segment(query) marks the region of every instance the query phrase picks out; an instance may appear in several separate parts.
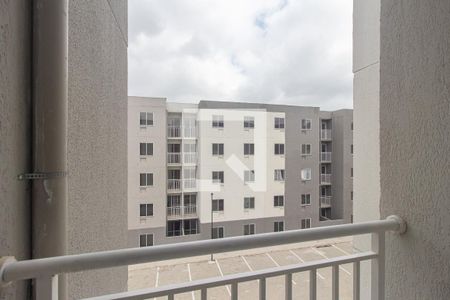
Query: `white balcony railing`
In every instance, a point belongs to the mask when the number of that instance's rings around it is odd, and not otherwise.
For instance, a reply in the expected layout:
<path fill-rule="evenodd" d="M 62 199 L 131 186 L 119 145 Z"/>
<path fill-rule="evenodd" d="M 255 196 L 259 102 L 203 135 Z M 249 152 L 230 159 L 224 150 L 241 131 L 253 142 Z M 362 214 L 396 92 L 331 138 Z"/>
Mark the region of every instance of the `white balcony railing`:
<path fill-rule="evenodd" d="M 168 133 L 167 133 L 169 138 L 180 138 L 181 136 L 181 126 L 172 125 L 168 125 Z"/>
<path fill-rule="evenodd" d="M 168 190 L 180 190 L 181 188 L 181 179 L 168 179 Z"/>
<path fill-rule="evenodd" d="M 183 129 L 183 137 L 188 138 L 195 138 L 196 136 L 196 127 L 190 126 L 184 126 Z"/>
<path fill-rule="evenodd" d="M 189 217 L 196 216 L 197 214 L 197 209 L 196 205 L 187 205 L 185 206 L 177 206 L 167 207 L 167 216 L 172 219 L 175 218 Z"/>
<path fill-rule="evenodd" d="M 331 130 L 329 129 L 321 129 L 320 133 L 321 137 L 321 140 L 331 140 L 332 136 Z"/>
<path fill-rule="evenodd" d="M 208 289 L 220 286 L 231 285 L 231 300 L 238 300 L 238 288 L 240 283 L 256 280 L 259 282 L 259 299 L 266 299 L 266 285 L 267 279 L 277 276 L 285 276 L 285 299 L 292 300 L 292 277 L 294 273 L 309 272 L 309 298 L 315 300 L 317 293 L 317 269 L 331 267 L 332 284 L 331 289 L 332 299 L 339 299 L 339 267 L 344 264 L 353 264 L 353 299 L 360 299 L 360 262 L 365 261 L 371 261 L 371 300 L 384 299 L 385 275 L 385 231 L 393 231 L 401 233 L 406 232 L 406 224 L 399 216 L 391 216 L 384 220 L 289 231 L 242 236 L 212 240 L 154 246 L 143 248 L 133 248 L 80 254 L 21 261 L 11 259 L 4 261 L 0 268 L 0 285 L 19 280 L 35 279 L 36 300 L 58 300 L 58 274 L 106 268 L 202 255 L 235 251 L 293 243 L 319 240 L 323 239 L 364 234 L 371 234 L 372 245 L 369 251 L 332 258 L 228 275 L 157 287 L 130 291 L 96 297 L 89 299 L 143 299 L 166 296 L 170 299 L 174 299 L 175 295 L 197 290 L 201 290 L 201 299 L 207 299 Z"/>
<path fill-rule="evenodd" d="M 330 196 L 320 196 L 320 203 L 321 207 L 331 207 L 331 201 L 332 197 Z"/>
<path fill-rule="evenodd" d="M 320 174 L 320 183 L 323 184 L 331 184 L 331 174 Z"/>
<path fill-rule="evenodd" d="M 168 153 L 167 156 L 167 160 L 168 164 L 180 164 L 181 162 L 181 153 Z"/>
<path fill-rule="evenodd" d="M 186 164 L 196 164 L 197 162 L 197 156 L 195 152 L 188 152 L 183 154 L 183 163 Z"/>
<path fill-rule="evenodd" d="M 192 179 L 184 179 L 183 182 L 183 188 L 186 189 L 195 189 L 196 187 L 196 179 L 194 178 Z"/>
<path fill-rule="evenodd" d="M 332 154 L 331 152 L 321 152 L 320 155 L 320 161 L 323 162 L 331 162 Z"/>

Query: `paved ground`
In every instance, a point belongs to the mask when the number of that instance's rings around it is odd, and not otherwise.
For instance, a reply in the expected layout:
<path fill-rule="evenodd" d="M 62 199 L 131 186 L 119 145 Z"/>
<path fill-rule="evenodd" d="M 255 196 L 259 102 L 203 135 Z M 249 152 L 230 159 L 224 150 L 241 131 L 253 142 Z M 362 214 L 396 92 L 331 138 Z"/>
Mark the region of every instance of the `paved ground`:
<path fill-rule="evenodd" d="M 330 258 L 355 252 L 350 238 L 342 238 L 315 242 L 287 245 L 215 255 L 215 262 L 209 261 L 209 256 L 203 256 L 153 263 L 130 266 L 128 286 L 130 290 L 167 285 L 195 280 L 263 269 L 274 267 Z M 352 265 L 341 265 L 340 270 L 340 300 L 352 299 Z M 317 286 L 318 299 L 331 299 L 331 268 L 318 269 Z M 293 275 L 293 299 L 309 299 L 309 273 L 298 273 Z M 267 299 L 284 299 L 284 277 L 268 278 L 266 285 L 267 291 Z M 239 283 L 239 299 L 258 299 L 258 281 Z M 230 299 L 230 286 L 208 289 L 208 299 Z M 176 295 L 175 299 L 192 300 L 200 300 L 200 291 Z"/>

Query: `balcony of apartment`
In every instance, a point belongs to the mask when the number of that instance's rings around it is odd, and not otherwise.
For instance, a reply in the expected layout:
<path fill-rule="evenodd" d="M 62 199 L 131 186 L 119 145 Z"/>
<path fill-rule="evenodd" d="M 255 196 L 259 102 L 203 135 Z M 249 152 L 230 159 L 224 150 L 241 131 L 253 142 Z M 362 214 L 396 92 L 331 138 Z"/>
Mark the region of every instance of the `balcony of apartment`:
<path fill-rule="evenodd" d="M 197 206 L 195 205 L 187 205 L 183 206 L 177 206 L 167 207 L 167 219 L 171 220 L 178 219 L 190 218 L 194 218 L 198 217 L 197 212 Z"/>
<path fill-rule="evenodd" d="M 183 179 L 183 189 L 186 190 L 195 190 L 197 186 L 197 180 L 194 178 L 187 178 Z"/>
<path fill-rule="evenodd" d="M 331 203 L 332 197 L 330 196 L 320 196 L 320 207 L 322 208 L 326 208 L 331 207 Z"/>
<path fill-rule="evenodd" d="M 252 281 L 256 283 L 255 292 L 259 299 L 268 299 L 268 285 L 273 284 L 274 277 L 283 278 L 284 285 L 277 284 L 277 289 L 283 288 L 284 299 L 293 300 L 295 287 L 299 282 L 297 278 L 308 278 L 308 283 L 303 287 L 309 295 L 309 299 L 317 299 L 318 293 L 329 293 L 332 299 L 339 299 L 343 293 L 355 299 L 361 299 L 361 262 L 371 263 L 371 282 L 370 289 L 371 299 L 384 299 L 385 287 L 385 234 L 390 231 L 400 234 L 406 232 L 406 224 L 399 216 L 391 216 L 386 219 L 355 224 L 349 224 L 234 237 L 200 241 L 161 245 L 149 247 L 87 253 L 22 261 L 18 262 L 12 259 L 6 260 L 0 268 L 1 283 L 30 279 L 35 279 L 37 300 L 47 299 L 58 300 L 58 275 L 68 273 L 167 260 L 234 251 L 240 251 L 287 244 L 322 240 L 332 238 L 366 234 L 371 236 L 372 246 L 366 251 L 351 253 L 345 251 L 334 257 L 320 256 L 309 261 L 298 260 L 289 264 L 266 266 L 260 269 L 240 271 L 225 275 L 123 292 L 96 297 L 88 299 L 146 299 L 158 297 L 166 297 L 170 300 L 183 293 L 199 291 L 200 298 L 206 300 L 212 296 L 216 287 L 228 287 L 231 300 L 245 299 L 246 295 L 239 295 L 241 285 Z M 167 212 L 172 216 L 196 213 L 196 208 L 186 207 L 176 207 Z M 171 229 L 170 236 L 183 235 L 181 224 Z M 324 285 L 323 268 L 329 268 L 327 279 L 329 284 Z M 343 288 L 342 283 L 351 281 L 351 287 Z M 343 272 L 350 264 L 352 271 Z M 391 234 L 390 238 L 399 239 L 398 235 Z"/>
<path fill-rule="evenodd" d="M 181 190 L 182 185 L 182 180 L 180 179 L 168 179 L 167 186 L 168 192 L 180 192 Z"/>
<path fill-rule="evenodd" d="M 170 139 L 180 139 L 181 137 L 182 129 L 180 125 L 168 125 L 167 130 L 167 137 Z"/>
<path fill-rule="evenodd" d="M 330 163 L 332 159 L 332 152 L 321 152 L 320 155 L 320 162 L 325 163 Z"/>
<path fill-rule="evenodd" d="M 195 139 L 197 136 L 197 127 L 195 126 L 185 126 L 187 125 L 183 126 L 183 138 L 190 139 Z"/>
<path fill-rule="evenodd" d="M 193 152 L 187 152 L 183 153 L 183 164 L 190 165 L 196 165 L 197 163 L 197 153 Z"/>
<path fill-rule="evenodd" d="M 321 140 L 328 141 L 326 140 L 331 140 L 332 138 L 332 133 L 331 129 L 321 129 L 320 134 L 320 135 Z"/>
<path fill-rule="evenodd" d="M 167 153 L 167 164 L 170 165 L 180 165 L 181 163 L 181 153 L 179 152 L 171 152 Z"/>
<path fill-rule="evenodd" d="M 322 173 L 321 175 L 320 173 L 320 184 L 323 185 L 331 185 L 332 174 L 326 174 Z"/>

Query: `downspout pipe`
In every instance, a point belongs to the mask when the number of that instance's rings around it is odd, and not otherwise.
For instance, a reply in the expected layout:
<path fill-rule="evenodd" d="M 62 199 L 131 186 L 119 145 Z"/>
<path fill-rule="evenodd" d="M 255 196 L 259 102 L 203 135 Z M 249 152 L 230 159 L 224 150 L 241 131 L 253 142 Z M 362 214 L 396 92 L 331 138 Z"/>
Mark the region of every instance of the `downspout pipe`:
<path fill-rule="evenodd" d="M 42 176 L 32 181 L 32 258 L 42 258 L 67 254 L 67 141 L 68 99 L 68 0 L 33 0 L 33 41 L 32 70 L 33 130 L 33 172 Z M 62 275 L 59 279 L 59 299 L 67 299 L 67 293 L 66 280 Z"/>

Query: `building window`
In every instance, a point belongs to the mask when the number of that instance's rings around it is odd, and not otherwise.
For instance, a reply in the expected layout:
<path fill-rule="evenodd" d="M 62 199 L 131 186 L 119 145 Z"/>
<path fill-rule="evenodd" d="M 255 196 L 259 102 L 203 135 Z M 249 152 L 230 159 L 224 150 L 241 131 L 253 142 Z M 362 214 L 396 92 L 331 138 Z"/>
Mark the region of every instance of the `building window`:
<path fill-rule="evenodd" d="M 354 147 L 352 143 L 351 146 L 350 151 L 352 155 L 354 152 Z"/>
<path fill-rule="evenodd" d="M 212 231 L 212 237 L 213 239 L 222 238 L 224 237 L 224 227 L 214 227 Z"/>
<path fill-rule="evenodd" d="M 274 207 L 283 207 L 284 205 L 284 196 L 282 195 L 276 195 L 273 197 L 274 201 Z"/>
<path fill-rule="evenodd" d="M 140 247 L 154 246 L 153 245 L 153 234 L 140 234 L 139 237 L 139 243 Z"/>
<path fill-rule="evenodd" d="M 274 170 L 274 180 L 277 181 L 284 181 L 285 179 L 285 170 L 283 169 L 278 169 Z"/>
<path fill-rule="evenodd" d="M 252 143 L 244 143 L 244 155 L 254 155 L 254 144 Z"/>
<path fill-rule="evenodd" d="M 251 235 L 255 234 L 255 224 L 245 224 L 244 227 L 244 235 Z"/>
<path fill-rule="evenodd" d="M 140 155 L 142 156 L 146 156 L 153 155 L 153 143 L 140 143 Z"/>
<path fill-rule="evenodd" d="M 224 210 L 224 199 L 213 199 L 212 202 L 212 211 L 217 212 L 223 212 Z"/>
<path fill-rule="evenodd" d="M 284 155 L 284 144 L 274 144 L 274 154 L 277 155 Z"/>
<path fill-rule="evenodd" d="M 212 118 L 212 127 L 215 128 L 224 128 L 224 120 L 223 115 L 213 115 Z"/>
<path fill-rule="evenodd" d="M 244 209 L 254 209 L 255 207 L 255 198 L 253 197 L 244 197 Z"/>
<path fill-rule="evenodd" d="M 143 127 L 149 126 L 153 126 L 153 113 L 151 112 L 140 112 L 140 126 Z"/>
<path fill-rule="evenodd" d="M 353 179 L 353 168 L 351 168 L 350 173 L 350 174 Z"/>
<path fill-rule="evenodd" d="M 284 222 L 282 221 L 277 221 L 275 222 L 274 223 L 274 232 L 279 232 L 284 231 Z"/>
<path fill-rule="evenodd" d="M 143 187 L 149 186 L 153 186 L 153 173 L 140 173 L 140 186 Z"/>
<path fill-rule="evenodd" d="M 351 191 L 351 200 L 353 200 L 353 191 Z"/>
<path fill-rule="evenodd" d="M 212 179 L 213 183 L 218 183 L 223 184 L 224 182 L 224 171 L 213 171 L 212 174 Z"/>
<path fill-rule="evenodd" d="M 254 182 L 255 180 L 255 174 L 254 170 L 244 170 L 244 182 Z"/>
<path fill-rule="evenodd" d="M 311 155 L 311 144 L 302 144 L 301 150 L 301 154 L 304 155 Z"/>
<path fill-rule="evenodd" d="M 308 219 L 301 219 L 301 229 L 311 228 L 311 218 L 306 218 Z"/>
<path fill-rule="evenodd" d="M 224 154 L 224 144 L 222 143 L 213 143 L 212 146 L 212 155 L 217 156 L 223 156 Z"/>
<path fill-rule="evenodd" d="M 301 122 L 301 129 L 304 130 L 311 130 L 311 125 L 312 123 L 310 119 L 302 119 Z"/>
<path fill-rule="evenodd" d="M 305 168 L 307 169 L 302 169 L 301 172 L 301 180 L 306 181 L 312 180 L 311 179 L 311 168 Z"/>
<path fill-rule="evenodd" d="M 254 127 L 254 117 L 250 116 L 244 116 L 244 128 L 247 129 L 253 129 Z"/>
<path fill-rule="evenodd" d="M 310 205 L 311 203 L 311 194 L 302 194 L 301 197 L 301 205 Z"/>
<path fill-rule="evenodd" d="M 186 220 L 183 220 L 183 229 L 184 235 L 188 235 L 195 234 L 199 233 L 198 222 L 198 220 L 196 219 L 190 219 Z"/>
<path fill-rule="evenodd" d="M 140 217 L 146 217 L 153 216 L 153 204 L 140 204 Z"/>
<path fill-rule="evenodd" d="M 280 117 L 275 117 L 274 120 L 274 128 L 277 129 L 284 129 L 285 127 L 285 122 L 284 124 L 285 119 Z"/>

